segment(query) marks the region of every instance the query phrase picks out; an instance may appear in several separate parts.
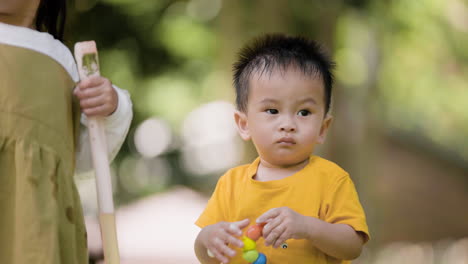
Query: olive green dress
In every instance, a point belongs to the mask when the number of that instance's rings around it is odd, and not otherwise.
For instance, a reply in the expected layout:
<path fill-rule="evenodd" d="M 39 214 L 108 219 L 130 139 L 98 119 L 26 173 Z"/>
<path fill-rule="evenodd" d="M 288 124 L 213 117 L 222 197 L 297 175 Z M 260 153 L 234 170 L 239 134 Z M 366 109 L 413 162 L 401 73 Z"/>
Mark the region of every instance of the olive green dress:
<path fill-rule="evenodd" d="M 75 154 L 79 123 L 79 108 L 72 96 L 72 90 L 75 85 L 68 72 L 56 61 L 44 54 L 23 48 L 0 44 L 0 264 L 87 264 L 87 242 L 83 215 L 79 197 L 73 178 L 75 163 Z"/>

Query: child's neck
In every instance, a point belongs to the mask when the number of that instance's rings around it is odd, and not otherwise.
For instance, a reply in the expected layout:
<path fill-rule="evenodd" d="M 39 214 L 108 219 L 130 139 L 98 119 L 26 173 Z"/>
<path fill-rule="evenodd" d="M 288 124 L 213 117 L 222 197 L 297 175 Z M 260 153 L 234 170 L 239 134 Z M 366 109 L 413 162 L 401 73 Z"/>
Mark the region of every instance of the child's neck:
<path fill-rule="evenodd" d="M 296 164 L 291 165 L 287 166 L 279 166 L 272 164 L 268 163 L 261 159 L 255 176 L 254 175 L 254 179 L 258 181 L 267 181 L 278 180 L 283 179 L 292 175 L 304 168 L 309 162 L 309 158 Z"/>

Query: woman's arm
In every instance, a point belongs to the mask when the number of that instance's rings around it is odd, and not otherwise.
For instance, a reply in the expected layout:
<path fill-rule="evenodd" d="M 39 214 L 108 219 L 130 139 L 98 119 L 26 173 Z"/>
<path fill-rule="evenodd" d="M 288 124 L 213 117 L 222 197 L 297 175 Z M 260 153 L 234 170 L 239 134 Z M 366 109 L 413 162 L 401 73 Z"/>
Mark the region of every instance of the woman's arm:
<path fill-rule="evenodd" d="M 123 143 L 129 130 L 133 115 L 132 104 L 128 92 L 113 85 L 118 97 L 118 104 L 115 111 L 104 119 L 105 131 L 107 143 L 107 151 L 110 163 L 115 158 Z M 86 115 L 82 112 L 79 143 L 76 154 L 76 172 L 80 173 L 88 171 L 92 169 L 92 163 L 90 147 L 89 134 L 87 128 L 87 120 Z"/>

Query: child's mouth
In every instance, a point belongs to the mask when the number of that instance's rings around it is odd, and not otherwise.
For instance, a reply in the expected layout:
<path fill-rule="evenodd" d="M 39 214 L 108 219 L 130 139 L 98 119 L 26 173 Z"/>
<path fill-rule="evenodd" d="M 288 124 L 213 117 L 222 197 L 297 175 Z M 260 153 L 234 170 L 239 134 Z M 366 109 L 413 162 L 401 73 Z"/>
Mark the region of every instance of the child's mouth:
<path fill-rule="evenodd" d="M 287 145 L 292 145 L 296 144 L 295 140 L 292 138 L 288 137 L 285 137 L 281 138 L 281 139 L 277 141 L 277 143 Z"/>

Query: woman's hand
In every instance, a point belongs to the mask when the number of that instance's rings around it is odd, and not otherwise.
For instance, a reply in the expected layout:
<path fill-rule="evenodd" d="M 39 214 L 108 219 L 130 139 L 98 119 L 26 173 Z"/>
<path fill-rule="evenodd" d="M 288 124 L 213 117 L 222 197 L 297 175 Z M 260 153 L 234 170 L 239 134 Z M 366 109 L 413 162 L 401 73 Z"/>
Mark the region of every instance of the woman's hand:
<path fill-rule="evenodd" d="M 74 93 L 80 101 L 80 105 L 82 110 L 88 117 L 97 116 L 101 116 L 105 117 L 110 115 L 117 109 L 118 103 L 118 96 L 109 79 L 99 76 L 93 76 L 82 81 L 78 83 L 77 87 L 74 89 Z"/>

